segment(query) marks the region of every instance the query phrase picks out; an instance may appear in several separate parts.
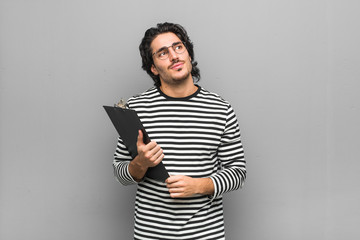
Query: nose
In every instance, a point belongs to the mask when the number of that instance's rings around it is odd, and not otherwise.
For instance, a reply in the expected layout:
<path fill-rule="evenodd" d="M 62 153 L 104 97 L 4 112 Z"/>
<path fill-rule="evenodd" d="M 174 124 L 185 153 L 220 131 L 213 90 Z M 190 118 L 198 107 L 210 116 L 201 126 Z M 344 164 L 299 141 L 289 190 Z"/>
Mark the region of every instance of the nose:
<path fill-rule="evenodd" d="M 169 54 L 168 52 L 169 56 L 169 59 L 171 62 L 177 59 L 178 59 L 178 54 L 170 47 L 168 50 Z"/>

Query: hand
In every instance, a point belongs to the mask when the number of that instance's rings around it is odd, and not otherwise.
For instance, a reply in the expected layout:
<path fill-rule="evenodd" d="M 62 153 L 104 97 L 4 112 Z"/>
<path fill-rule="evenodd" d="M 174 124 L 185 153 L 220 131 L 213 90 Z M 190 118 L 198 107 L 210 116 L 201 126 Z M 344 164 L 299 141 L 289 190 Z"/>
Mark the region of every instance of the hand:
<path fill-rule="evenodd" d="M 182 175 L 174 175 L 176 176 L 171 176 L 166 180 L 167 186 L 168 190 L 169 188 L 170 196 L 173 198 L 179 198 L 190 197 L 196 194 L 209 195 L 210 195 L 214 193 L 214 186 L 212 180 L 209 178 L 194 178 Z"/>
<path fill-rule="evenodd" d="M 153 141 L 147 144 L 144 144 L 143 139 L 143 134 L 141 130 L 139 130 L 139 133 L 137 141 L 137 147 L 138 155 L 130 162 L 129 167 L 129 171 L 130 175 L 134 178 L 135 181 L 140 182 L 143 178 L 145 176 L 146 172 L 149 167 L 153 167 L 157 165 L 163 160 L 164 156 L 163 151 L 157 143 Z"/>
<path fill-rule="evenodd" d="M 139 130 L 139 132 L 137 142 L 138 159 L 137 160 L 144 168 L 153 167 L 157 165 L 161 162 L 164 157 L 163 151 L 159 145 L 158 146 L 156 142 L 152 141 L 146 145 L 143 141 L 143 134 L 141 130 Z"/>

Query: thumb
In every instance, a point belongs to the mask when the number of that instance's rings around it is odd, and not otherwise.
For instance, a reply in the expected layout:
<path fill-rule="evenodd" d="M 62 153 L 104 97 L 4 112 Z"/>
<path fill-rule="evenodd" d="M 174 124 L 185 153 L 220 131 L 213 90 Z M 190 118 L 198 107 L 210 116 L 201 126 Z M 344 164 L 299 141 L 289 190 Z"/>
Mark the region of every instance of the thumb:
<path fill-rule="evenodd" d="M 145 145 L 143 141 L 143 134 L 141 130 L 138 130 L 137 147 L 138 146 L 140 146 Z"/>

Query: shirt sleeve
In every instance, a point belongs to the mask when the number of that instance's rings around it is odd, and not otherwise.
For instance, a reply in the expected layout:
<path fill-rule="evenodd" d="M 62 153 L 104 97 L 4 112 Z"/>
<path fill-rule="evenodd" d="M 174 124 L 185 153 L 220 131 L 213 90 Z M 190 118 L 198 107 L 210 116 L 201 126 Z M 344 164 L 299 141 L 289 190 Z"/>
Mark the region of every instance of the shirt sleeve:
<path fill-rule="evenodd" d="M 241 138 L 239 125 L 233 108 L 229 105 L 227 112 L 227 116 L 225 128 L 221 140 L 220 145 L 218 149 L 218 161 L 220 161 L 221 170 L 214 175 L 210 177 L 214 184 L 214 193 L 212 197 L 213 199 L 220 196 L 225 193 L 231 191 L 236 190 L 243 186 L 244 182 L 246 178 L 246 164 L 244 156 L 244 152 L 242 143 Z"/>
<path fill-rule="evenodd" d="M 126 185 L 136 184 L 137 182 L 133 179 L 128 170 L 129 164 L 132 159 L 131 155 L 126 147 L 123 143 L 122 139 L 119 136 L 115 154 L 114 152 L 114 157 L 113 164 L 114 174 L 116 178 L 121 184 Z"/>

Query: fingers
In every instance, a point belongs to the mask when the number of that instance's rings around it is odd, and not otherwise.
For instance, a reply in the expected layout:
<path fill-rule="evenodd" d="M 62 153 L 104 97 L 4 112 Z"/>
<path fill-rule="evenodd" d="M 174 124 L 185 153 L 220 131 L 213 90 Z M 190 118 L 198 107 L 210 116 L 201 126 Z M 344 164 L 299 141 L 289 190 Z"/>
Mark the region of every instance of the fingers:
<path fill-rule="evenodd" d="M 182 188 L 186 186 L 186 182 L 184 180 L 184 176 L 180 175 L 173 175 L 175 176 L 170 176 L 170 177 L 166 179 L 167 187 L 170 191 L 170 192 L 174 192 L 174 191 L 178 192 L 181 191 Z"/>
<path fill-rule="evenodd" d="M 153 155 L 161 149 L 160 146 L 158 146 L 156 142 L 152 141 L 150 143 L 146 144 L 143 142 L 143 138 L 144 136 L 142 131 L 140 129 L 138 132 L 137 144 L 138 148 L 141 147 L 142 147 L 143 152 L 148 152 L 150 153 L 149 154 Z M 152 151 L 151 154 L 150 151 L 151 151 Z M 150 157 L 149 155 L 148 157 Z"/>
<path fill-rule="evenodd" d="M 171 175 L 170 177 L 166 179 L 166 183 L 170 184 L 175 183 L 181 180 L 183 177 L 182 175 Z"/>
<path fill-rule="evenodd" d="M 149 159 L 152 161 L 157 165 L 163 158 L 164 157 L 163 150 L 159 147 L 161 146 L 156 145 L 158 146 L 152 150 L 153 154 L 151 158 Z"/>
<path fill-rule="evenodd" d="M 176 176 L 170 176 L 166 181 L 168 190 L 170 194 L 170 197 L 175 198 L 179 198 L 184 197 L 185 188 L 182 186 L 184 185 L 182 181 Z"/>
<path fill-rule="evenodd" d="M 193 196 L 198 193 L 197 186 L 197 179 L 188 176 L 180 175 L 173 175 L 175 176 L 170 176 L 166 181 L 167 185 L 166 185 L 172 198 L 180 198 L 189 197 Z"/>
<path fill-rule="evenodd" d="M 156 142 L 152 141 L 148 144 L 144 144 L 143 139 L 143 134 L 141 130 L 139 130 L 138 133 L 137 146 L 138 154 L 139 158 L 143 165 L 143 166 L 152 167 L 157 165 L 161 162 L 164 157 L 163 151 L 161 148 Z"/>
<path fill-rule="evenodd" d="M 138 131 L 137 145 L 138 147 L 141 146 L 145 145 L 143 141 L 143 134 L 141 130 Z"/>
<path fill-rule="evenodd" d="M 175 198 L 179 198 L 188 196 L 190 195 L 186 195 L 185 190 L 186 189 L 178 188 L 176 189 L 169 189 L 169 191 L 170 197 Z"/>
<path fill-rule="evenodd" d="M 146 144 L 145 149 L 142 155 L 143 156 L 142 158 L 144 162 L 144 164 L 148 166 L 148 167 L 152 167 L 157 165 L 161 162 L 164 157 L 163 150 L 159 147 L 161 146 L 156 145 L 156 143 L 152 142 L 147 145 Z M 151 148 L 154 144 L 155 147 Z M 148 145 L 150 144 L 150 146 Z"/>
<path fill-rule="evenodd" d="M 170 197 L 173 198 L 184 198 L 189 196 L 185 196 L 183 193 L 179 192 L 180 193 L 170 193 Z"/>
<path fill-rule="evenodd" d="M 160 146 L 155 143 L 157 142 L 149 142 L 151 143 L 147 144 L 145 148 L 144 147 L 145 157 L 148 159 L 153 161 L 160 157 L 163 152 L 163 151 Z"/>

